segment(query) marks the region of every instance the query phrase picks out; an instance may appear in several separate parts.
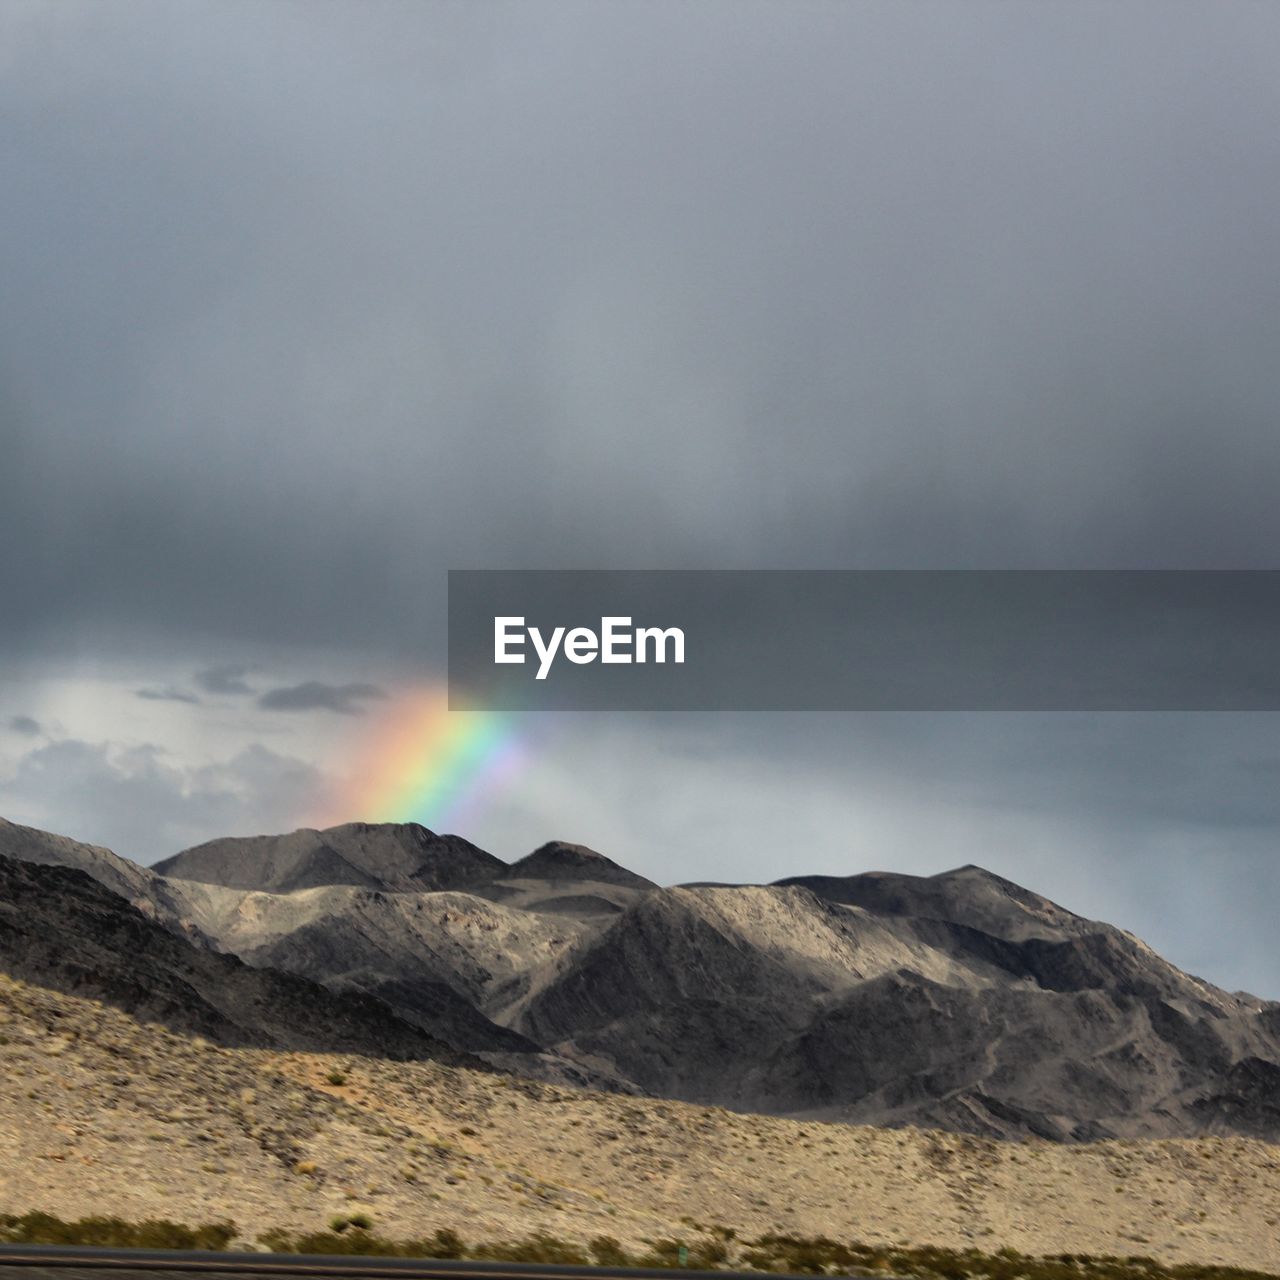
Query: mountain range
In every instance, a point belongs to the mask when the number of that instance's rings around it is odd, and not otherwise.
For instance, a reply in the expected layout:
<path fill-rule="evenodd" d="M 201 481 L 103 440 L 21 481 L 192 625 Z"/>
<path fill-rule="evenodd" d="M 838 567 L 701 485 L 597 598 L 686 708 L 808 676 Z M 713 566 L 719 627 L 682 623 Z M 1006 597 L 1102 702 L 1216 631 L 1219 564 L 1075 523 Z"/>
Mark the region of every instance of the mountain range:
<path fill-rule="evenodd" d="M 586 847 L 556 841 L 509 865 L 458 836 L 436 834 L 416 824 L 363 824 L 208 842 L 146 869 L 103 849 L 0 821 L 0 963 L 25 979 L 98 995 L 135 1013 L 233 1043 L 306 1044 L 395 1056 L 437 1057 L 597 1088 L 797 1117 L 1061 1140 L 1236 1134 L 1280 1141 L 1280 1004 L 1222 990 L 1173 966 L 1123 929 L 1083 917 L 974 865 L 924 878 L 876 871 L 844 877 L 796 876 L 768 885 L 659 886 Z"/>

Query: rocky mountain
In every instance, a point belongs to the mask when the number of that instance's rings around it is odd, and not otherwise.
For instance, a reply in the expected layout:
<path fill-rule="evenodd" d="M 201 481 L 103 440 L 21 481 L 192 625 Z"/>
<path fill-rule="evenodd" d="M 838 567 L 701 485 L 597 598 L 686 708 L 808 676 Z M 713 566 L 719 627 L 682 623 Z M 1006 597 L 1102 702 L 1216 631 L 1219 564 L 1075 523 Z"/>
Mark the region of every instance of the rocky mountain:
<path fill-rule="evenodd" d="M 1032 1134 L 1059 1140 L 1234 1133 L 1280 1140 L 1280 1004 L 1226 992 L 1175 968 L 1121 928 L 1093 921 L 975 866 L 924 878 L 876 872 L 846 877 L 796 877 L 771 885 L 658 887 L 590 849 L 557 841 L 508 866 L 463 840 L 408 826 L 352 826 L 210 843 L 161 864 L 147 891 L 175 907 L 164 923 L 265 969 L 292 972 L 333 990 L 371 995 L 423 1031 L 521 1072 L 743 1110 L 882 1125 L 926 1125 L 996 1137 Z M 96 855 L 85 868 L 101 878 L 124 871 Z"/>
<path fill-rule="evenodd" d="M 180 894 L 159 874 L 119 856 L 110 850 L 37 829 L 12 823 L 0 817 L 0 856 L 40 865 L 71 867 L 81 870 L 152 918 L 191 933 L 195 930 Z M 201 938 L 207 945 L 212 939 Z"/>
<path fill-rule="evenodd" d="M 348 824 L 323 831 L 301 830 L 286 835 L 217 840 L 180 853 L 156 866 L 178 907 L 172 922 L 255 965 L 304 975 L 336 990 L 365 992 L 389 1004 L 400 1016 L 463 1051 L 496 1055 L 493 1060 L 542 1078 L 634 1091 L 631 1083 L 549 1054 L 521 1033 L 490 1018 L 488 992 L 500 986 L 518 987 L 524 973 L 541 965 L 570 945 L 586 922 L 616 913 L 654 885 L 583 846 L 550 843 L 511 867 L 459 837 L 434 833 L 416 824 Z"/>
<path fill-rule="evenodd" d="M 1029 1133 L 1056 1139 L 1233 1132 L 1280 1138 L 1280 1097 L 1266 1088 L 1280 1065 L 1280 1006 L 1231 995 L 1174 968 L 1128 933 L 1081 917 L 976 867 L 927 878 L 877 875 L 756 887 L 679 889 L 657 891 L 576 952 L 553 978 L 512 1008 L 511 1024 L 556 1051 L 626 1075 L 646 1090 L 743 1109 L 881 1124 L 922 1124 L 1001 1137 Z"/>
<path fill-rule="evenodd" d="M 564 916 L 585 921 L 606 919 L 623 911 L 657 886 L 652 882 L 624 868 L 598 852 L 581 845 L 557 841 L 547 843 L 503 870 L 494 880 L 471 891 L 477 895 L 522 911 L 544 916 Z"/>
<path fill-rule="evenodd" d="M 236 958 L 198 947 L 155 922 L 80 869 L 40 864 L 0 856 L 0 969 L 18 979 L 69 994 L 103 1001 L 140 1019 L 229 1045 L 356 1052 L 401 1059 L 429 1058 L 461 1065 L 481 1065 L 394 1015 L 387 1006 L 367 998 L 339 994 L 297 976 L 248 966 Z"/>
<path fill-rule="evenodd" d="M 283 893 L 323 886 L 346 885 L 389 891 L 424 892 L 473 887 L 487 883 L 505 870 L 505 864 L 458 836 L 439 836 L 417 824 L 375 824 L 351 823 L 323 831 L 304 829 L 287 834 L 215 840 L 187 850 L 156 865 L 155 872 L 168 878 L 239 889 Z"/>
<path fill-rule="evenodd" d="M 601 854 L 582 845 L 553 840 L 510 866 L 503 875 L 502 879 L 519 881 L 538 880 L 560 882 L 584 882 L 608 884 L 643 890 L 656 888 L 654 883 L 620 866 Z"/>

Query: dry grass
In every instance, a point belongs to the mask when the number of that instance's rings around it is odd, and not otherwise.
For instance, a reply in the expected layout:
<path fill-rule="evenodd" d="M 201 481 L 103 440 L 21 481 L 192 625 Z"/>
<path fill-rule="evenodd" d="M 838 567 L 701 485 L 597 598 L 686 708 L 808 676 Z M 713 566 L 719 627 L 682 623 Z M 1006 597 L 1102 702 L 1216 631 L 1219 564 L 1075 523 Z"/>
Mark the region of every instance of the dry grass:
<path fill-rule="evenodd" d="M 1162 1263 L 1280 1271 L 1280 1149 L 1240 1139 L 1106 1143 L 1068 1148 L 1041 1142 L 1002 1144 L 951 1134 L 870 1129 L 746 1116 L 715 1109 L 586 1093 L 421 1063 L 401 1064 L 352 1057 L 227 1050 L 140 1024 L 108 1007 L 0 979 L 0 1213 L 47 1212 L 69 1220 L 100 1213 L 135 1222 L 171 1215 L 198 1222 L 235 1221 L 244 1240 L 272 1230 L 296 1239 L 325 1232 L 339 1218 L 367 1223 L 380 1239 L 420 1240 L 441 1229 L 463 1231 L 470 1240 L 525 1241 L 542 1236 L 582 1251 L 595 1239 L 614 1240 L 627 1256 L 648 1256 L 657 1241 L 701 1240 L 705 1223 L 737 1240 L 845 1241 L 885 1256 L 906 1247 L 996 1256 L 1003 1247 L 1027 1255 L 1148 1256 Z"/>

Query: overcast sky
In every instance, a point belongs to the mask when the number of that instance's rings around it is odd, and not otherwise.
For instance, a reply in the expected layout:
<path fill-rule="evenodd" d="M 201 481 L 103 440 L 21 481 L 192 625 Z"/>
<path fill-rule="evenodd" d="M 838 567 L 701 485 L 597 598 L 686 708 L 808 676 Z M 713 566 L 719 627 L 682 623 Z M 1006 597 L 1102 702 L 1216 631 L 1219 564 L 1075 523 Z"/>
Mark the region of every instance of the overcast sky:
<path fill-rule="evenodd" d="M 347 3 L 0 2 L 0 812 L 151 860 L 205 837 L 315 822 L 319 797 L 358 766 L 361 735 L 403 687 L 440 680 L 448 567 L 1276 567 L 1280 318 L 1280 8 L 1254 3 L 931 3 Z M 796 716 L 556 718 L 517 726 L 527 763 L 468 813 L 467 835 L 509 858 L 552 836 L 582 840 L 663 881 L 890 868 L 930 872 L 972 860 L 1129 929 L 1213 981 L 1280 997 L 1272 925 L 1279 899 L 1280 727 L 1274 716 Z"/>

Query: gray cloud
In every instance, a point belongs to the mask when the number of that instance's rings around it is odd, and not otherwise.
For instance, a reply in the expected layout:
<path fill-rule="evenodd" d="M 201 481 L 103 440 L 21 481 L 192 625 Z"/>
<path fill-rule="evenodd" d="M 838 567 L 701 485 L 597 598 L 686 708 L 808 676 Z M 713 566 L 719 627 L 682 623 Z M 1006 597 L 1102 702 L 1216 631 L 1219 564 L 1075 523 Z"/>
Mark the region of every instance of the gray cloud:
<path fill-rule="evenodd" d="M 166 674 L 260 646 L 276 670 L 442 670 L 445 571 L 451 567 L 1270 567 L 1279 538 L 1280 276 L 1272 234 L 1280 181 L 1280 7 L 1178 0 L 826 4 L 376 5 L 139 0 L 125 7 L 67 0 L 0 10 L 0 163 L 7 182 L 0 246 L 0 544 L 25 550 L 0 559 L 0 660 L 155 650 Z M 633 716 L 633 745 L 613 759 L 599 746 L 600 725 L 564 719 L 565 786 L 473 817 L 478 831 L 526 852 L 530 831 L 595 840 L 633 862 L 629 839 L 681 851 L 681 879 L 749 856 L 754 867 L 983 861 L 1170 942 L 1200 902 L 1219 912 L 1188 963 L 1273 974 L 1254 939 L 1273 916 L 1274 752 L 1249 741 L 1250 769 L 1229 765 L 1243 729 L 1232 721 L 917 721 L 911 730 L 851 717 L 686 723 L 681 788 L 668 784 L 669 733 Z M 204 801 L 180 800 L 193 775 L 163 754 L 128 758 L 80 744 L 21 764 L 3 795 L 39 824 L 158 853 L 220 831 L 282 822 L 266 802 L 236 803 L 253 770 L 204 784 Z M 311 704 L 350 712 L 363 697 L 324 694 Z"/>
<path fill-rule="evenodd" d="M 38 736 L 42 731 L 40 723 L 32 717 L 25 715 L 16 715 L 9 719 L 8 726 L 11 731 L 29 737 Z"/>
<path fill-rule="evenodd" d="M 192 692 L 173 687 L 155 688 L 140 688 L 136 692 L 136 696 L 144 700 L 159 701 L 173 701 L 190 704 L 200 704 L 200 698 Z"/>
<path fill-rule="evenodd" d="M 345 715 L 358 715 L 364 712 L 363 702 L 386 697 L 386 692 L 374 684 L 354 683 L 335 685 L 313 680 L 294 685 L 270 690 L 259 696 L 258 705 L 261 709 L 271 711 L 299 711 L 326 710 Z"/>
<path fill-rule="evenodd" d="M 245 695 L 252 694 L 253 690 L 244 678 L 248 671 L 246 667 L 233 665 L 215 666 L 199 672 L 194 677 L 195 683 L 205 692 L 216 695 Z"/>
<path fill-rule="evenodd" d="M 0 784 L 0 804 L 9 818 L 103 845 L 145 864 L 204 839 L 211 830 L 246 833 L 291 828 L 322 788 L 322 775 L 312 766 L 254 743 L 221 763 L 190 768 L 153 744 L 130 747 L 65 738 L 32 750 L 19 761 L 13 777 Z"/>
<path fill-rule="evenodd" d="M 525 13 L 388 4 L 358 34 L 345 7 L 273 6 L 269 22 L 239 3 L 103 11 L 74 3 L 7 21 L 5 167 L 13 194 L 0 264 L 11 458 L 0 521 L 36 550 L 2 568 L 10 628 L 143 626 L 435 654 L 448 565 L 1259 565 L 1280 534 L 1274 491 L 1280 448 L 1270 415 L 1279 390 L 1280 282 L 1268 252 L 1280 157 L 1267 123 L 1280 109 L 1280 13 L 1234 4 L 1230 23 L 1195 4 L 1049 4 L 1019 15 L 1002 5 L 735 6 L 699 5 L 562 6 Z"/>

